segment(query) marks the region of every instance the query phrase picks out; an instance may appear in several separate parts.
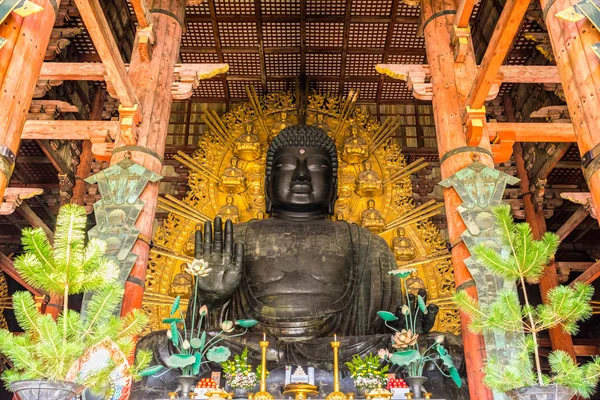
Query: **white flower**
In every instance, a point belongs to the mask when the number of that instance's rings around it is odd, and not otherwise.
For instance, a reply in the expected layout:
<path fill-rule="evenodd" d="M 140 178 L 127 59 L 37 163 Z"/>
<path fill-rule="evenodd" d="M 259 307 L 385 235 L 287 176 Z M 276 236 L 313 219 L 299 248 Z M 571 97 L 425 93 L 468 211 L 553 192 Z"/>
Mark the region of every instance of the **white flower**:
<path fill-rule="evenodd" d="M 201 259 L 194 259 L 191 264 L 186 264 L 185 271 L 190 274 L 194 276 L 206 277 L 212 269 L 208 268 L 209 263 Z"/>
<path fill-rule="evenodd" d="M 234 323 L 231 321 L 223 321 L 221 325 L 222 330 L 226 333 L 231 333 L 234 329 Z"/>
<path fill-rule="evenodd" d="M 182 344 L 183 349 L 188 350 L 191 346 L 190 347 L 190 342 L 188 340 L 184 340 Z"/>
<path fill-rule="evenodd" d="M 403 315 L 408 315 L 410 311 L 409 307 L 407 305 L 403 305 L 401 311 Z"/>
<path fill-rule="evenodd" d="M 170 329 L 169 328 L 166 332 L 167 337 L 170 339 L 172 338 L 172 333 Z"/>
<path fill-rule="evenodd" d="M 442 335 L 438 335 L 437 337 L 436 335 L 435 342 L 438 344 L 442 344 L 444 341 L 444 336 Z"/>

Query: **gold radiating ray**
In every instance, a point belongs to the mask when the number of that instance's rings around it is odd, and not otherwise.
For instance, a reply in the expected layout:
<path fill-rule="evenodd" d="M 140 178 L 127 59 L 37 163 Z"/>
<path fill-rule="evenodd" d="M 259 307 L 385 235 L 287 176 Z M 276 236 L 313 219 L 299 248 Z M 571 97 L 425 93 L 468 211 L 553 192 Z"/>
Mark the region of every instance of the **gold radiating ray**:
<path fill-rule="evenodd" d="M 263 131 L 267 138 L 269 137 L 269 130 L 266 124 L 265 118 L 259 98 L 257 94 L 254 86 L 250 85 L 245 87 L 245 89 L 249 99 L 250 103 L 256 114 L 256 116 Z"/>
<path fill-rule="evenodd" d="M 593 300 L 589 302 L 592 308 L 592 314 L 599 315 L 600 313 L 600 301 Z"/>
<path fill-rule="evenodd" d="M 424 220 L 441 213 L 440 209 L 445 205 L 442 203 L 437 204 L 433 199 L 409 211 L 403 215 L 394 220 L 389 223 L 385 232 L 383 233 L 389 232 L 399 227 L 405 226 Z"/>
<path fill-rule="evenodd" d="M 386 185 L 389 183 L 394 183 L 401 179 L 405 178 L 405 177 L 417 172 L 422 169 L 423 169 L 429 165 L 427 162 L 424 162 L 424 158 L 421 157 L 397 171 L 389 177 L 383 181 L 383 184 Z"/>
<path fill-rule="evenodd" d="M 232 136 L 230 134 L 227 130 L 224 124 L 218 115 L 214 111 L 211 113 L 212 110 L 208 110 L 201 118 L 207 125 L 215 135 L 229 150 L 233 150 L 234 147 L 232 142 L 233 142 Z"/>
<path fill-rule="evenodd" d="M 391 117 L 387 118 L 373 136 L 369 149 L 369 153 L 371 153 L 377 149 L 381 145 L 387 142 L 388 138 L 401 126 L 401 122 L 399 117 Z"/>
<path fill-rule="evenodd" d="M 203 223 L 211 220 L 211 218 L 195 209 L 195 208 L 185 203 L 170 195 L 166 195 L 165 197 L 159 197 L 158 200 L 159 202 L 158 207 L 174 213 L 186 218 L 192 219 L 197 223 Z"/>
<path fill-rule="evenodd" d="M 218 183 L 219 177 L 209 170 L 204 166 L 198 163 L 196 160 L 189 156 L 183 151 L 179 150 L 177 154 L 173 156 L 174 159 L 182 164 L 195 171 L 201 174 L 208 179 Z"/>
<path fill-rule="evenodd" d="M 171 306 L 173 302 L 173 297 L 166 295 L 158 293 L 148 292 L 150 291 L 144 291 L 143 298 L 143 303 L 145 304 L 158 305 Z M 181 305 L 186 307 L 189 302 L 189 299 L 180 298 Z"/>
<path fill-rule="evenodd" d="M 174 258 L 185 262 L 190 262 L 190 264 L 193 260 L 193 257 L 188 256 L 181 254 L 177 252 L 174 252 L 158 245 L 153 245 L 153 246 L 150 251 L 152 253 Z"/>
<path fill-rule="evenodd" d="M 333 138 L 337 138 L 340 133 L 344 128 L 345 123 L 354 110 L 357 98 L 359 94 L 359 90 L 350 89 L 348 95 L 344 99 L 344 103 L 340 111 L 338 119 L 338 123 L 334 132 Z"/>

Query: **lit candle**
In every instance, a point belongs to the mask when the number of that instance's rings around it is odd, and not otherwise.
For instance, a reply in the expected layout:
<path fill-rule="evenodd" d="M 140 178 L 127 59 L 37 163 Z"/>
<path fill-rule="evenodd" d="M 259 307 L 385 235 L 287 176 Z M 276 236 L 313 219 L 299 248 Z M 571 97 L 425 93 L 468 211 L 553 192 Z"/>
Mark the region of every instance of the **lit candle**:
<path fill-rule="evenodd" d="M 267 392 L 266 377 L 267 372 L 266 369 L 267 358 L 266 356 L 267 348 L 269 344 L 266 340 L 266 334 L 267 333 L 263 332 L 263 341 L 259 342 L 261 349 L 262 357 L 261 368 L 260 391 L 254 395 L 254 400 L 272 400 L 274 397 Z"/>
<path fill-rule="evenodd" d="M 334 341 L 337 342 L 337 334 L 334 334 Z"/>
<path fill-rule="evenodd" d="M 340 343 L 337 339 L 337 334 L 334 334 L 334 341 L 330 343 L 332 347 L 333 351 L 334 364 L 333 373 L 333 392 L 329 394 L 326 398 L 326 400 L 344 400 L 348 397 L 341 392 L 340 393 L 339 372 L 339 353 Z"/>
<path fill-rule="evenodd" d="M 266 334 L 267 333 L 263 332 L 263 341 L 266 341 Z"/>

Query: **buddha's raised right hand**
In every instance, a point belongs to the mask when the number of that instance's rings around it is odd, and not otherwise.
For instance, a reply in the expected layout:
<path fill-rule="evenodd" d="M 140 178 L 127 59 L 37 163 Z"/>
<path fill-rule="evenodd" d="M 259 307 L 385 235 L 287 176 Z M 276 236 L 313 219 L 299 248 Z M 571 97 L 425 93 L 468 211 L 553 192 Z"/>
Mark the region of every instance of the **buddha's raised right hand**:
<path fill-rule="evenodd" d="M 208 268 L 212 269 L 206 277 L 198 277 L 198 297 L 202 304 L 206 304 L 210 310 L 221 306 L 230 299 L 241 282 L 244 263 L 244 245 L 241 241 L 234 244 L 233 237 L 233 225 L 230 219 L 226 221 L 224 231 L 221 217 L 217 216 L 214 220 L 214 233 L 210 222 L 205 222 L 204 229 L 204 239 L 201 231 L 196 231 L 195 244 L 195 259 L 202 259 L 208 263 Z"/>

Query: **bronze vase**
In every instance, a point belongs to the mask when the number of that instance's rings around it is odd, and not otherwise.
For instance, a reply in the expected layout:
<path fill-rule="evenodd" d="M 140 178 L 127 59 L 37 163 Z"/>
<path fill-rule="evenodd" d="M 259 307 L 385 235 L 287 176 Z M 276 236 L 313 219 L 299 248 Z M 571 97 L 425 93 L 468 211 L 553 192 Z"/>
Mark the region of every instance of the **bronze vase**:
<path fill-rule="evenodd" d="M 14 393 L 18 395 L 20 399 L 25 400 L 70 400 L 82 393 L 85 388 L 85 386 L 72 382 L 64 381 L 30 380 L 26 380 L 22 381 L 15 381 L 10 384 Z"/>
<path fill-rule="evenodd" d="M 181 388 L 181 390 L 180 398 L 187 398 L 190 391 L 194 390 L 195 386 L 197 383 L 199 379 L 197 376 L 183 375 L 178 377 L 177 378 Z"/>
<path fill-rule="evenodd" d="M 410 376 L 403 379 L 405 380 L 405 381 L 409 386 L 413 395 L 413 399 L 417 400 L 418 399 L 422 399 L 422 386 L 428 379 L 427 377 L 419 376 Z"/>
<path fill-rule="evenodd" d="M 575 395 L 574 391 L 568 387 L 556 385 L 546 385 L 544 386 L 531 386 L 514 389 L 506 392 L 507 396 L 514 400 L 569 400 Z"/>

